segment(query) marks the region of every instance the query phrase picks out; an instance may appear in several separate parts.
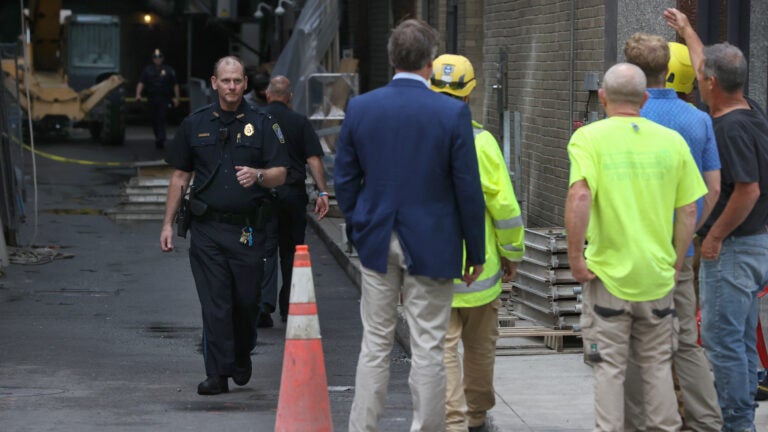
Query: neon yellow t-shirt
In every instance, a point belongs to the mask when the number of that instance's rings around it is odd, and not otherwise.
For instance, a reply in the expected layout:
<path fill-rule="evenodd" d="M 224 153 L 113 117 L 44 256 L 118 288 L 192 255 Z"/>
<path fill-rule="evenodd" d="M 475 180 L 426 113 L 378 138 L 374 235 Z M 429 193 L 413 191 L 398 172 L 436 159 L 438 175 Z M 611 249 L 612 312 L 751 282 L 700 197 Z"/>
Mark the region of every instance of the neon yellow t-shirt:
<path fill-rule="evenodd" d="M 674 265 L 676 255 L 673 244 L 673 217 L 675 209 L 691 203 L 708 192 L 684 139 L 676 132 L 641 117 L 611 117 L 578 129 L 571 138 L 568 148 L 571 164 L 569 184 L 584 179 L 593 193 L 589 224 L 586 235 L 588 244 L 585 255 L 588 268 L 600 278 L 609 292 L 622 299 L 630 301 L 651 301 L 665 296 L 674 286 Z"/>

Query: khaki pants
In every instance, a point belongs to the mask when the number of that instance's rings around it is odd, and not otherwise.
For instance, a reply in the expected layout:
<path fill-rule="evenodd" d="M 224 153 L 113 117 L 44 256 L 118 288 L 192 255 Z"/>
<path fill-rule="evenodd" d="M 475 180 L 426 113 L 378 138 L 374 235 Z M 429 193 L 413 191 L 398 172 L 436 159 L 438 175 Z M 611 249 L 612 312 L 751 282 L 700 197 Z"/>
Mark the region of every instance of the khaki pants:
<path fill-rule="evenodd" d="M 595 403 L 595 431 L 616 432 L 624 430 L 624 413 L 625 373 L 630 354 L 638 366 L 642 379 L 644 392 L 642 397 L 646 418 L 646 426 L 648 431 L 678 431 L 681 426 L 674 391 L 671 369 L 672 356 L 677 344 L 677 335 L 672 292 L 660 299 L 646 302 L 631 302 L 620 299 L 609 293 L 598 278 L 584 284 L 583 311 L 581 318 L 585 354 L 593 366 Z"/>
<path fill-rule="evenodd" d="M 723 424 L 714 383 L 714 378 L 710 364 L 702 347 L 697 344 L 698 331 L 696 320 L 697 301 L 694 290 L 693 257 L 688 257 L 685 261 L 680 273 L 678 283 L 674 290 L 674 302 L 679 324 L 678 347 L 673 359 L 680 387 L 685 416 L 685 423 L 687 427 L 698 432 L 719 432 Z M 631 391 L 625 391 L 625 430 L 629 432 L 645 430 L 645 417 L 642 404 L 643 389 L 639 368 L 631 358 L 626 378 L 625 389 L 635 389 Z"/>
<path fill-rule="evenodd" d="M 361 268 L 362 283 L 361 318 L 364 330 L 356 373 L 355 392 L 349 420 L 349 432 L 374 432 L 379 430 L 379 420 L 383 412 L 389 380 L 391 351 L 393 347 L 399 297 L 402 289 L 404 310 L 409 326 L 412 358 L 409 382 L 413 403 L 413 418 L 410 431 L 441 432 L 445 430 L 445 406 L 446 384 L 444 362 L 444 343 L 450 315 L 453 292 L 453 279 L 439 279 L 410 275 L 405 264 L 405 257 L 398 239 L 393 233 L 390 243 L 387 273 L 382 274 L 365 267 Z"/>
<path fill-rule="evenodd" d="M 485 421 L 487 412 L 495 405 L 495 399 L 493 383 L 496 344 L 498 337 L 498 311 L 501 303 L 498 298 L 488 304 L 476 307 L 452 309 L 446 338 L 445 355 L 445 364 L 447 381 L 446 404 L 447 432 L 466 432 L 468 427 L 481 426 Z M 459 339 L 463 343 L 463 359 L 459 358 Z"/>

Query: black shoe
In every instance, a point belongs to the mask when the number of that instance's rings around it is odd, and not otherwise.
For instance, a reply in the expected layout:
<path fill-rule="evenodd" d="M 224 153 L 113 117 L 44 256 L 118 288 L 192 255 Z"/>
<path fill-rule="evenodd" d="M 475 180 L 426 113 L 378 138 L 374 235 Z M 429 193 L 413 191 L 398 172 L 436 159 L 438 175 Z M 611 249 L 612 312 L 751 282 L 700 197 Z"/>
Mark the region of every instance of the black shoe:
<path fill-rule="evenodd" d="M 243 386 L 248 383 L 252 375 L 252 364 L 251 359 L 249 354 L 247 361 L 247 364 L 241 367 L 236 364 L 235 368 L 232 374 L 232 378 L 233 382 L 239 386 Z"/>
<path fill-rule="evenodd" d="M 468 429 L 469 432 L 488 432 L 489 430 L 486 423 L 485 422 L 481 425 L 477 426 L 470 426 Z"/>
<path fill-rule="evenodd" d="M 761 381 L 758 382 L 758 387 L 757 391 L 755 395 L 755 400 L 759 401 L 763 401 L 768 400 L 768 379 Z"/>
<path fill-rule="evenodd" d="M 260 328 L 272 328 L 274 325 L 272 318 L 270 314 L 265 312 L 261 312 L 259 315 L 257 322 L 257 327 Z"/>
<path fill-rule="evenodd" d="M 199 395 L 216 395 L 221 393 L 225 393 L 229 392 L 228 383 L 227 377 L 219 376 L 209 376 L 206 380 L 200 383 L 197 391 Z"/>

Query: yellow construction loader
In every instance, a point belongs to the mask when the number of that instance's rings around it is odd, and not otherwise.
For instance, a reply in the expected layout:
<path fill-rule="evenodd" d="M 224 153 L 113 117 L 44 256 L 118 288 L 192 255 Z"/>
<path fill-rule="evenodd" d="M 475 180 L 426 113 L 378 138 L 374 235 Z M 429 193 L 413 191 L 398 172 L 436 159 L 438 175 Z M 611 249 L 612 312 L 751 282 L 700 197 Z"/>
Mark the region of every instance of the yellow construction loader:
<path fill-rule="evenodd" d="M 23 34 L 20 38 L 20 55 L 16 58 L 1 60 L 4 84 L 11 94 L 18 97 L 18 102 L 26 117 L 31 119 L 36 136 L 66 136 L 71 127 L 85 127 L 89 129 L 93 138 L 109 144 L 122 144 L 125 136 L 125 126 L 123 110 L 123 77 L 119 75 L 120 55 L 120 26 L 118 17 L 106 15 L 70 15 L 62 17 L 62 0 L 30 0 Z"/>

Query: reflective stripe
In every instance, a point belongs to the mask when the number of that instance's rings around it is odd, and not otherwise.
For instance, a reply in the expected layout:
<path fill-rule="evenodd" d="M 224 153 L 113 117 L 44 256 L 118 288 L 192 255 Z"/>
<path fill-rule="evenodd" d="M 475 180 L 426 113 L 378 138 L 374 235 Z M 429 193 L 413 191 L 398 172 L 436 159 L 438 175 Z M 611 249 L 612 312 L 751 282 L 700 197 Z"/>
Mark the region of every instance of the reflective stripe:
<path fill-rule="evenodd" d="M 513 244 L 510 244 L 506 245 L 502 245 L 501 247 L 505 250 L 510 251 L 514 251 L 518 252 L 523 251 L 523 248 L 520 248 L 516 246 Z"/>
<path fill-rule="evenodd" d="M 479 292 L 494 287 L 498 283 L 502 276 L 502 272 L 500 271 L 494 275 L 486 279 L 482 280 L 477 280 L 468 286 L 465 283 L 461 282 L 454 283 L 454 293 L 466 293 Z"/>
<path fill-rule="evenodd" d="M 501 220 L 494 220 L 493 223 L 495 228 L 500 229 L 507 229 L 519 227 L 523 226 L 523 220 L 520 214 L 517 216 L 509 219 Z"/>

